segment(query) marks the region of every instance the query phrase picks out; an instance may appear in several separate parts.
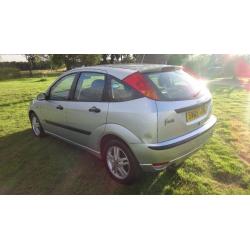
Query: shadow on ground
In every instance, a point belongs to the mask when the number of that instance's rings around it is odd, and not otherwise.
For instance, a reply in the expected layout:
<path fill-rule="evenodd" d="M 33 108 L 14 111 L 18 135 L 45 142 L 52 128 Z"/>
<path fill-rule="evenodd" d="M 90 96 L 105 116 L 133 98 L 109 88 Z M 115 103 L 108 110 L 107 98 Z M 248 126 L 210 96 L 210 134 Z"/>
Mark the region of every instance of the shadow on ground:
<path fill-rule="evenodd" d="M 25 130 L 0 138 L 0 194 L 156 194 L 160 193 L 164 190 L 165 193 L 171 193 L 171 187 L 169 190 L 165 188 L 174 186 L 179 176 L 174 172 L 155 174 L 150 173 L 144 174 L 140 180 L 133 185 L 125 186 L 117 183 L 111 179 L 106 170 L 102 161 L 99 160 L 90 154 L 83 150 L 52 137 L 48 136 L 44 138 L 35 138 L 30 130 Z"/>

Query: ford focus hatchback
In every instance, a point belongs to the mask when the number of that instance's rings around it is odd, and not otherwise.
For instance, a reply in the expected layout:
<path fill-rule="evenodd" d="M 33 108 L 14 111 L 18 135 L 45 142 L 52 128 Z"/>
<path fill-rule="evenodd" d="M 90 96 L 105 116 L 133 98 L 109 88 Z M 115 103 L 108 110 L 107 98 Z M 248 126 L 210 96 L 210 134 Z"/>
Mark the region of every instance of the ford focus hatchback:
<path fill-rule="evenodd" d="M 207 88 L 183 71 L 180 67 L 165 65 L 144 65 L 131 64 L 127 65 L 109 65 L 78 68 L 65 73 L 58 78 L 45 93 L 39 94 L 36 100 L 32 101 L 29 111 L 29 116 L 34 134 L 39 137 L 49 134 L 81 147 L 87 150 L 103 160 L 110 175 L 119 182 L 126 183 L 132 182 L 143 171 L 156 171 L 163 170 L 171 166 L 177 166 L 204 144 L 212 134 L 213 128 L 216 123 L 216 117 L 211 114 L 212 108 L 212 102 L 211 95 Z"/>

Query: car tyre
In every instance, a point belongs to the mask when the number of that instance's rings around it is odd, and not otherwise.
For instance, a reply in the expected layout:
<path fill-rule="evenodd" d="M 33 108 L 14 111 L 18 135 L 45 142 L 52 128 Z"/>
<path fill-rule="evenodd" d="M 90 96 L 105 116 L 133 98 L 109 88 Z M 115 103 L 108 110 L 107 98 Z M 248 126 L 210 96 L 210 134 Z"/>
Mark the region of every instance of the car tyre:
<path fill-rule="evenodd" d="M 40 121 L 38 117 L 35 113 L 31 113 L 30 118 L 31 125 L 32 129 L 33 132 L 36 137 L 44 137 L 45 135 L 45 133 L 43 129 Z"/>
<path fill-rule="evenodd" d="M 105 161 L 105 165 L 107 169 L 107 170 L 113 179 L 120 183 L 125 184 L 130 184 L 140 177 L 142 171 L 140 166 L 136 158 L 131 151 L 127 145 L 123 142 L 117 139 L 112 139 L 106 143 L 105 144 L 103 150 L 103 156 Z"/>

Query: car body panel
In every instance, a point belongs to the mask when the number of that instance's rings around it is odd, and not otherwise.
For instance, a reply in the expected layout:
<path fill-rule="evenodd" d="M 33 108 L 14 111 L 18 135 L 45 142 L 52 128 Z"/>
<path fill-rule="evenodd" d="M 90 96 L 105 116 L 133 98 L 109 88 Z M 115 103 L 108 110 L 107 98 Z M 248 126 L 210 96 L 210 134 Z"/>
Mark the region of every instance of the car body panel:
<path fill-rule="evenodd" d="M 109 110 L 107 120 L 107 124 L 118 124 L 126 128 L 134 134 L 139 138 L 141 142 L 146 143 L 153 143 L 157 142 L 157 110 L 156 106 L 155 101 L 144 97 L 145 98 L 140 98 L 133 100 L 121 102 L 110 102 L 109 106 Z"/>

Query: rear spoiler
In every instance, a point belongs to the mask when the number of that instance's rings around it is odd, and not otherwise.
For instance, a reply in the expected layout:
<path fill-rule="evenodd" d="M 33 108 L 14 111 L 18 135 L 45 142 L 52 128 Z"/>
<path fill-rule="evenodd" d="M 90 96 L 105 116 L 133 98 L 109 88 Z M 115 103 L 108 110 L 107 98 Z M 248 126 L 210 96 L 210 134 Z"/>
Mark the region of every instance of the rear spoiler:
<path fill-rule="evenodd" d="M 170 65 L 165 65 L 167 66 L 162 66 L 151 68 L 145 69 L 139 72 L 144 73 L 148 73 L 163 72 L 169 72 L 178 70 L 182 70 L 183 68 L 182 66 Z"/>

